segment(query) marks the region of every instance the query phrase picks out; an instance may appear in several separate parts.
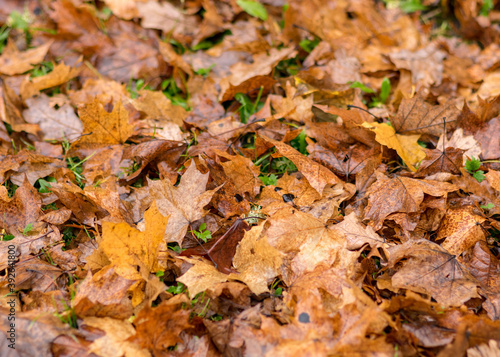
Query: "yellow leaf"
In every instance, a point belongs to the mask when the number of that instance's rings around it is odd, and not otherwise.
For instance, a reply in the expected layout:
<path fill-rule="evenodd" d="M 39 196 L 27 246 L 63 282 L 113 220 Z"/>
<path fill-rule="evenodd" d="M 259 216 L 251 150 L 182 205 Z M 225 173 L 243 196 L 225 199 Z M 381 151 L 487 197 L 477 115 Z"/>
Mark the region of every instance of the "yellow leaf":
<path fill-rule="evenodd" d="M 381 144 L 395 150 L 411 171 L 415 172 L 416 170 L 415 165 L 426 157 L 426 155 L 422 147 L 417 142 L 421 134 L 413 135 L 401 135 L 396 133 L 393 127 L 386 124 L 373 122 L 371 123 L 363 122 L 362 126 L 372 131 L 376 134 L 375 140 Z"/>
<path fill-rule="evenodd" d="M 145 220 L 146 230 L 142 232 L 130 226 L 126 223 L 116 223 L 102 222 L 103 232 L 102 240 L 100 247 L 112 263 L 120 265 L 135 264 L 137 258 L 152 272 L 158 271 L 157 251 L 159 246 L 163 239 L 166 226 L 168 221 L 168 217 L 164 217 L 157 209 L 155 201 L 149 210 L 145 214 Z"/>
<path fill-rule="evenodd" d="M 129 114 L 120 101 L 115 105 L 111 113 L 107 112 L 96 97 L 93 101 L 78 111 L 81 120 L 84 126 L 84 134 L 89 134 L 81 137 L 78 141 L 73 144 L 73 148 L 85 148 L 118 144 L 123 144 L 132 133 L 133 128 L 129 123 Z"/>

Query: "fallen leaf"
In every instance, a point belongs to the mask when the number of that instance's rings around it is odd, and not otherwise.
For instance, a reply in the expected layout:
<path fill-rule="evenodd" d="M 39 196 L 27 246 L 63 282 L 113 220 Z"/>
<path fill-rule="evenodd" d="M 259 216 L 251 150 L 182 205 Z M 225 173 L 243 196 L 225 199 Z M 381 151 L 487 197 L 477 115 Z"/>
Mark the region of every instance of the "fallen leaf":
<path fill-rule="evenodd" d="M 189 311 L 182 308 L 182 303 L 190 302 L 185 298 L 184 301 L 165 301 L 153 309 L 148 307 L 140 311 L 134 320 L 134 324 L 136 327 L 136 334 L 128 338 L 125 342 L 129 342 L 133 343 L 152 352 L 154 356 L 160 355 L 169 347 L 174 346 L 183 340 L 179 336 L 181 332 L 192 327 L 189 321 Z"/>
<path fill-rule="evenodd" d="M 102 240 L 100 243 L 100 247 L 112 263 L 120 265 L 130 264 L 135 265 L 135 259 L 139 259 L 148 268 L 150 272 L 155 272 L 159 270 L 157 259 L 159 245 L 163 240 L 165 230 L 168 220 L 168 216 L 164 217 L 158 210 L 155 201 L 151 208 L 145 212 L 146 229 L 143 233 L 125 223 L 116 223 L 102 222 L 103 229 Z"/>
<path fill-rule="evenodd" d="M 448 210 L 441 223 L 436 239 L 438 241 L 445 239 L 441 246 L 451 254 L 455 255 L 459 255 L 466 250 L 474 245 L 479 241 L 485 241 L 485 236 L 484 229 L 480 225 L 487 219 L 474 213 L 472 207 L 460 207 L 462 208 Z"/>
<path fill-rule="evenodd" d="M 323 166 L 315 162 L 288 145 L 283 143 L 266 137 L 261 137 L 264 141 L 275 146 L 279 154 L 288 158 L 296 165 L 299 170 L 309 182 L 312 187 L 321 195 L 326 185 L 331 184 L 335 184 L 341 182 L 339 178 L 329 170 Z"/>
<path fill-rule="evenodd" d="M 398 52 L 394 52 L 389 55 L 390 60 L 399 68 L 405 69 L 411 71 L 412 75 L 412 83 L 416 88 L 417 90 L 429 87 L 433 85 L 438 86 L 441 84 L 443 76 L 443 60 L 446 56 L 445 52 L 437 48 L 436 44 L 432 43 L 417 51 L 411 51 L 404 49 Z"/>
<path fill-rule="evenodd" d="M 220 283 L 228 280 L 228 275 L 220 272 L 216 269 L 213 263 L 202 258 L 183 258 L 187 262 L 194 265 L 188 269 L 188 271 L 177 279 L 177 281 L 182 283 L 187 286 L 190 296 L 194 297 L 198 294 L 206 290 L 215 286 Z"/>
<path fill-rule="evenodd" d="M 77 112 L 84 126 L 84 135 L 77 140 L 73 145 L 74 150 L 81 148 L 92 148 L 109 145 L 122 144 L 131 136 L 133 128 L 129 123 L 129 118 L 128 113 L 120 102 L 116 104 L 111 113 L 108 113 L 97 99 L 82 108 Z"/>
<path fill-rule="evenodd" d="M 86 278 L 79 285 L 78 290 L 72 303 L 75 313 L 81 317 L 93 316 L 98 317 L 109 317 L 117 319 L 128 319 L 133 313 L 132 291 L 136 289 L 142 280 L 134 268 L 128 269 L 119 268 L 115 266 L 109 265 L 93 275 L 89 272 Z"/>
<path fill-rule="evenodd" d="M 58 86 L 63 84 L 67 82 L 71 79 L 79 75 L 81 69 L 67 66 L 63 62 L 54 66 L 54 69 L 49 73 L 43 76 L 38 77 L 30 79 L 25 79 L 21 84 L 20 93 L 21 91 L 21 97 L 25 100 L 33 96 L 38 94 L 41 90 Z"/>
<path fill-rule="evenodd" d="M 426 157 L 420 163 L 416 177 L 420 177 L 429 176 L 437 173 L 448 172 L 454 174 L 460 174 L 460 169 L 463 165 L 464 150 L 453 147 L 446 147 L 446 150 L 432 149 L 425 149 Z"/>
<path fill-rule="evenodd" d="M 38 47 L 30 49 L 24 52 L 20 52 L 13 41 L 9 39 L 0 57 L 0 73 L 7 75 L 15 75 L 24 73 L 32 69 L 35 65 L 43 60 L 53 42 L 48 42 Z"/>
<path fill-rule="evenodd" d="M 407 260 L 399 270 L 392 276 L 391 280 L 394 287 L 402 289 L 409 289 L 418 292 L 431 295 L 437 302 L 446 306 L 460 306 L 469 299 L 478 297 L 476 282 L 461 263 L 452 255 L 438 245 L 427 240 L 411 240 L 406 243 L 389 248 L 390 256 L 388 266 L 392 267 L 398 262 L 406 258 Z"/>
<path fill-rule="evenodd" d="M 82 322 L 82 326 L 87 326 L 92 328 L 96 328 L 105 332 L 105 335 L 93 341 L 89 346 L 89 351 L 98 355 L 125 355 L 132 355 L 142 357 L 148 357 L 151 355 L 145 350 L 128 341 L 129 338 L 135 335 L 136 331 L 130 322 L 106 317 L 102 318 L 94 317 L 85 317 Z"/>
<path fill-rule="evenodd" d="M 484 241 L 478 241 L 474 246 L 472 250 L 464 254 L 464 261 L 473 277 L 478 281 L 481 288 L 480 294 L 486 296 L 487 300 L 483 306 L 492 320 L 498 320 L 500 316 L 500 261 L 493 255 Z"/>
<path fill-rule="evenodd" d="M 48 96 L 43 93 L 38 97 L 34 98 L 28 98 L 26 101 L 27 109 L 23 111 L 23 115 L 27 123 L 38 124 L 44 135 L 42 136 L 46 140 L 60 140 L 64 138 L 71 142 L 77 139 L 82 134 L 83 126 L 80 120 L 76 115 L 72 107 L 66 104 L 57 109 L 50 105 L 50 101 Z"/>
<path fill-rule="evenodd" d="M 223 273 L 230 273 L 232 263 L 238 244 L 242 239 L 246 231 L 250 229 L 247 223 L 241 219 L 237 219 L 226 232 L 220 238 L 214 239 L 207 243 L 201 246 L 187 249 L 180 253 L 181 256 L 187 256 L 198 255 L 209 259 L 214 263 L 217 270 Z"/>
<path fill-rule="evenodd" d="M 365 210 L 365 219 L 372 220 L 371 224 L 376 231 L 380 229 L 384 220 L 389 214 L 397 212 L 405 213 L 418 212 L 421 204 L 424 198 L 424 193 L 436 197 L 446 196 L 448 192 L 453 192 L 459 188 L 449 183 L 427 180 L 419 180 L 403 177 L 395 177 L 390 179 L 382 174 L 377 174 L 377 182 L 370 186 L 366 194 L 369 198 L 368 204 Z"/>
<path fill-rule="evenodd" d="M 368 123 L 364 122 L 362 126 L 372 131 L 376 134 L 375 140 L 381 144 L 395 150 L 411 171 L 416 171 L 415 165 L 425 158 L 425 154 L 422 147 L 418 143 L 419 135 L 398 135 L 393 127 L 383 123 L 374 123 L 376 122 Z"/>
<path fill-rule="evenodd" d="M 403 99 L 399 106 L 397 114 L 391 121 L 393 128 L 397 133 L 406 135 L 413 134 L 429 134 L 437 136 L 441 135 L 444 131 L 443 123 L 446 122 L 446 126 L 447 130 L 453 130 L 458 116 L 460 112 L 452 101 L 442 105 L 433 106 L 427 103 L 421 95 L 417 95 L 410 99 Z"/>
<path fill-rule="evenodd" d="M 206 191 L 209 173 L 203 174 L 197 169 L 195 164 L 192 162 L 182 177 L 178 186 L 174 186 L 168 180 L 154 181 L 149 181 L 150 195 L 158 201 L 156 203 L 161 214 L 171 215 L 165 231 L 165 238 L 166 242 L 177 242 L 181 244 L 191 223 L 203 217 L 206 213 L 203 208 L 209 203 L 213 195 L 218 189 Z"/>

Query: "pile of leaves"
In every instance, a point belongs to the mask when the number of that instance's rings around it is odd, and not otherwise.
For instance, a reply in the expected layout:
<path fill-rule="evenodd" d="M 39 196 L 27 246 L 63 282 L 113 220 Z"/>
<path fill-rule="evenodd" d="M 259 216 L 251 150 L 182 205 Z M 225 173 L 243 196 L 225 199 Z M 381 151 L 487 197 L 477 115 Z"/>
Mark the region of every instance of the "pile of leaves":
<path fill-rule="evenodd" d="M 0 341 L 1 356 L 306 356 L 339 355 L 362 356 L 489 356 L 499 353 L 500 326 L 500 6 L 492 0 L 309 1 L 291 0 L 196 0 L 174 1 L 144 0 L 48 0 L 26 1 L 4 0 L 0 9 L 0 188 L 1 242 L 0 321 L 3 335 L 11 326 L 10 306 L 15 305 L 15 351 L 4 336 Z M 8 280 L 14 268 L 15 284 Z"/>

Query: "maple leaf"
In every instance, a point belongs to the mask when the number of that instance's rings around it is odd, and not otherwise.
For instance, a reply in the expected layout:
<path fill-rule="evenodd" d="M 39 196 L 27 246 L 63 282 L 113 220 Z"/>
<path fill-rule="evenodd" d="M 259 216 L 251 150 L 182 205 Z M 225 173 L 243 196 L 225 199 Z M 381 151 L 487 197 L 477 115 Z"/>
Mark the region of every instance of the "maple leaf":
<path fill-rule="evenodd" d="M 52 44 L 52 40 L 38 47 L 30 49 L 20 53 L 13 40 L 8 40 L 0 58 L 0 73 L 8 75 L 12 75 L 21 74 L 30 70 L 35 66 L 33 65 L 42 62 Z"/>
<path fill-rule="evenodd" d="M 234 266 L 238 272 L 237 274 L 231 274 L 230 278 L 244 282 L 252 291 L 256 295 L 269 291 L 268 284 L 279 274 L 279 270 L 283 262 L 284 254 L 270 245 L 266 239 L 260 239 L 264 225 L 259 225 L 246 232 L 236 251 L 233 261 Z"/>
<path fill-rule="evenodd" d="M 182 341 L 179 335 L 184 330 L 193 326 L 189 323 L 189 311 L 182 308 L 182 303 L 190 302 L 186 299 L 182 300 L 177 299 L 177 301 L 165 301 L 154 308 L 145 308 L 139 313 L 134 321 L 136 328 L 136 335 L 129 337 L 127 341 L 136 343 L 143 348 L 146 348 L 154 353 L 154 355 L 161 355 L 169 347 L 173 346 L 177 343 Z"/>
<path fill-rule="evenodd" d="M 159 270 L 157 258 L 159 245 L 163 240 L 165 229 L 169 218 L 162 215 L 156 207 L 156 202 L 155 201 L 149 210 L 145 212 L 145 218 L 146 228 L 144 232 L 139 231 L 125 223 L 118 223 L 102 222 L 103 227 L 102 240 L 99 245 L 102 250 L 107 256 L 111 262 L 121 265 L 126 264 L 134 265 L 136 263 L 135 259 L 139 259 L 148 268 L 150 272 L 155 272 Z"/>
<path fill-rule="evenodd" d="M 181 256 L 186 256 L 199 255 L 210 259 L 215 265 L 215 266 L 220 272 L 227 273 L 231 272 L 231 264 L 238 244 L 244 236 L 245 232 L 250 229 L 247 223 L 241 219 L 237 219 L 229 229 L 219 239 L 213 239 L 209 242 L 201 246 L 187 249 L 181 253 Z"/>
<path fill-rule="evenodd" d="M 107 112 L 97 98 L 94 98 L 93 102 L 89 103 L 84 107 L 78 111 L 79 116 L 84 126 L 84 133 L 89 135 L 84 135 L 73 144 L 72 149 L 89 148 L 117 144 L 124 144 L 127 139 L 131 136 L 133 129 L 129 122 L 129 118 L 128 113 L 120 102 L 116 104 L 111 113 Z"/>
<path fill-rule="evenodd" d="M 449 254 L 446 250 L 434 243 L 427 240 L 411 240 L 406 243 L 389 248 L 390 256 L 388 266 L 392 267 L 398 262 L 405 258 L 409 259 L 403 265 L 391 278 L 392 285 L 397 288 L 409 289 L 422 293 L 429 294 L 440 303 L 449 306 L 459 306 L 468 300 L 479 296 L 477 292 L 476 283 L 470 274 L 454 255 Z"/>
<path fill-rule="evenodd" d="M 74 309 L 76 314 L 81 317 L 87 316 L 106 317 L 110 317 L 118 319 L 125 319 L 132 315 L 134 306 L 132 300 L 129 298 L 132 291 L 136 290 L 139 284 L 142 279 L 134 267 L 120 267 L 109 265 L 93 275 L 89 272 L 86 278 L 80 285 L 73 302 Z"/>
<path fill-rule="evenodd" d="M 290 146 L 284 143 L 266 137 L 262 137 L 263 140 L 275 146 L 278 152 L 289 159 L 295 164 L 297 168 L 309 182 L 312 187 L 321 195 L 326 185 L 331 184 L 335 184 L 341 182 L 339 178 L 329 170 L 323 166 L 315 162 Z"/>
<path fill-rule="evenodd" d="M 427 103 L 421 95 L 417 95 L 410 99 L 403 99 L 399 106 L 397 114 L 391 121 L 394 128 L 397 133 L 406 135 L 411 134 L 429 134 L 439 136 L 444 130 L 443 123 L 446 122 L 447 129 L 453 129 L 458 116 L 460 113 L 453 102 L 450 101 L 443 105 L 433 106 Z"/>
<path fill-rule="evenodd" d="M 376 136 L 376 141 L 383 145 L 395 150 L 411 171 L 416 171 L 415 165 L 425 158 L 425 154 L 422 147 L 417 143 L 420 135 L 398 135 L 393 127 L 383 123 L 370 123 L 364 122 L 362 126 L 375 132 Z"/>
<path fill-rule="evenodd" d="M 486 295 L 488 300 L 483 306 L 492 320 L 497 320 L 500 316 L 500 261 L 493 255 L 484 241 L 478 241 L 475 245 L 473 249 L 464 255 L 464 262 L 468 267 L 471 274 L 479 283 L 482 290 L 481 295 Z"/>
<path fill-rule="evenodd" d="M 370 219 L 375 230 L 379 230 L 382 226 L 382 223 L 389 214 L 397 212 L 407 213 L 418 212 L 421 204 L 424 198 L 424 193 L 437 197 L 446 196 L 448 192 L 456 191 L 458 187 L 452 184 L 429 180 L 419 180 L 403 177 L 395 177 L 391 179 L 382 174 L 377 173 L 377 182 L 370 186 L 366 194 L 369 198 L 368 204 L 365 210 L 365 219 Z"/>
<path fill-rule="evenodd" d="M 438 241 L 445 239 L 441 246 L 451 254 L 458 255 L 474 245 L 479 241 L 484 241 L 486 237 L 485 236 L 484 229 L 480 225 L 487 219 L 474 213 L 471 206 L 449 210 L 442 221 L 436 239 Z"/>
<path fill-rule="evenodd" d="M 71 105 L 65 104 L 57 109 L 50 104 L 50 99 L 46 94 L 42 93 L 38 98 L 28 98 L 26 101 L 27 109 L 23 111 L 23 116 L 28 123 L 38 124 L 44 135 L 43 137 L 45 140 L 49 140 L 65 138 L 69 141 L 73 141 L 82 134 L 83 128 L 81 121 L 76 115 Z"/>
<path fill-rule="evenodd" d="M 136 331 L 131 323 L 125 320 L 119 320 L 107 317 L 102 318 L 94 317 L 85 317 L 80 325 L 101 330 L 106 333 L 102 336 L 97 338 L 89 345 L 89 349 L 94 353 L 102 355 L 131 355 L 144 357 L 148 356 L 147 350 L 140 347 L 127 340 L 135 335 Z"/>
<path fill-rule="evenodd" d="M 206 191 L 209 173 L 203 174 L 197 169 L 193 161 L 182 177 L 178 186 L 175 186 L 167 180 L 155 181 L 149 181 L 150 195 L 157 200 L 158 210 L 165 215 L 170 215 L 169 222 L 166 227 L 165 238 L 166 242 L 175 242 L 182 244 L 187 231 L 190 224 L 197 220 L 202 218 L 205 214 L 203 207 L 207 205 L 218 188 Z"/>
<path fill-rule="evenodd" d="M 447 147 L 444 151 L 436 149 L 431 150 L 425 148 L 426 158 L 420 163 L 416 177 L 430 176 L 436 173 L 447 172 L 454 174 L 460 174 L 460 168 L 463 163 L 463 158 L 464 150 L 451 147 Z"/>
<path fill-rule="evenodd" d="M 228 275 L 220 272 L 216 269 L 213 263 L 202 258 L 190 258 L 182 257 L 182 259 L 191 264 L 193 264 L 186 273 L 179 277 L 177 281 L 182 283 L 188 287 L 190 295 L 194 297 L 201 292 L 214 287 L 219 284 L 228 280 Z"/>

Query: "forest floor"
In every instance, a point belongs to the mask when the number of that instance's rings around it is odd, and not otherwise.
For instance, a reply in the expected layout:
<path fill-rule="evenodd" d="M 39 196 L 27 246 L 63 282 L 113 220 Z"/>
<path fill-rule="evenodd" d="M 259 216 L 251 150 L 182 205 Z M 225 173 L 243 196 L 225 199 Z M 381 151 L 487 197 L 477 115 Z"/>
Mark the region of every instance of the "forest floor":
<path fill-rule="evenodd" d="M 500 3 L 492 0 L 337 0 L 220 0 L 159 1 L 155 0 L 48 0 L 26 1 L 4 0 L 0 2 L 0 225 L 0 297 L 0 356 L 440 356 L 499 356 L 500 344 Z"/>

